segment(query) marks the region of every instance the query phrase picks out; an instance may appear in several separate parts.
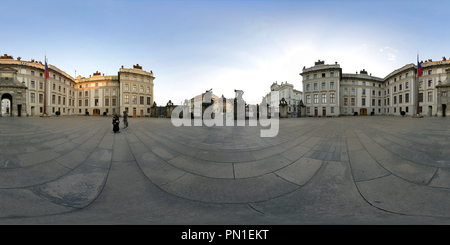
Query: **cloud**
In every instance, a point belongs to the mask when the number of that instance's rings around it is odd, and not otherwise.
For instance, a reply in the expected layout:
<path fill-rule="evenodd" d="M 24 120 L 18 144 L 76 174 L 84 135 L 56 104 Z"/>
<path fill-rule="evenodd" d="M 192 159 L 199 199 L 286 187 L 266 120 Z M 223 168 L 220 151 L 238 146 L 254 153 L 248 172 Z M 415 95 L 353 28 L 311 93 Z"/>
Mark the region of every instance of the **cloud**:
<path fill-rule="evenodd" d="M 398 52 L 399 51 L 395 49 L 390 47 L 385 47 L 380 49 L 380 52 L 384 52 L 384 51 L 388 52 L 387 55 L 387 57 L 389 61 L 394 61 L 395 63 L 397 56 L 394 54 Z"/>

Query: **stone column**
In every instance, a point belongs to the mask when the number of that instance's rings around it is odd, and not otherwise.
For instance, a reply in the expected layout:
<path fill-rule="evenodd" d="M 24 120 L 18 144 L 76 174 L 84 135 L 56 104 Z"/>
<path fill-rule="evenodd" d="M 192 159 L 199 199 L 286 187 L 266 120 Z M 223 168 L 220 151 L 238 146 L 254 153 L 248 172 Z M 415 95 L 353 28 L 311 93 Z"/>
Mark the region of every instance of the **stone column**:
<path fill-rule="evenodd" d="M 287 103 L 283 97 L 280 101 L 279 107 L 280 113 L 280 118 L 287 118 Z"/>
<path fill-rule="evenodd" d="M 166 116 L 167 118 L 171 118 L 172 110 L 173 112 L 174 106 L 173 104 L 170 99 L 169 101 L 166 105 Z"/>

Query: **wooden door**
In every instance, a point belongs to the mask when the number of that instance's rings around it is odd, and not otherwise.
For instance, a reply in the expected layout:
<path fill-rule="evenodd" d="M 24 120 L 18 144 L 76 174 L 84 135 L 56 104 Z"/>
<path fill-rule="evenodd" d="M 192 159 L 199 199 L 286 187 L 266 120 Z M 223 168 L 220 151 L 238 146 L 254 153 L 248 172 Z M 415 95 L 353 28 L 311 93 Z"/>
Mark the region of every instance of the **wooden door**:
<path fill-rule="evenodd" d="M 366 116 L 367 114 L 367 109 L 365 108 L 361 108 L 360 111 L 360 116 Z"/>
<path fill-rule="evenodd" d="M 326 115 L 326 108 L 323 108 L 323 111 L 322 116 L 325 117 Z"/>
<path fill-rule="evenodd" d="M 314 116 L 316 116 L 317 118 L 318 114 L 318 109 L 314 109 Z"/>

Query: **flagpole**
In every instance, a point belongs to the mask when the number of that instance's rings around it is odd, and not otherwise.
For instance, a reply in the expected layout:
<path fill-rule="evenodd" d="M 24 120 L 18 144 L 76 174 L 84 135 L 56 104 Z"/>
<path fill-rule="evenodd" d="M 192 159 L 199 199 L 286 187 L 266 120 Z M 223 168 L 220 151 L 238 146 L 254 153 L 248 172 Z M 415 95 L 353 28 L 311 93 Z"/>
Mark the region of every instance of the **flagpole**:
<path fill-rule="evenodd" d="M 416 97 L 417 95 L 416 100 L 417 101 L 416 108 L 416 115 L 419 116 L 420 116 L 419 111 L 419 78 L 418 80 L 419 76 L 419 50 L 417 53 L 417 67 L 416 84 Z"/>
<path fill-rule="evenodd" d="M 44 78 L 45 76 L 44 89 L 44 112 L 43 110 L 44 116 L 47 116 L 46 106 L 47 104 L 47 79 L 48 65 L 46 57 L 46 51 L 45 53 L 45 73 Z"/>

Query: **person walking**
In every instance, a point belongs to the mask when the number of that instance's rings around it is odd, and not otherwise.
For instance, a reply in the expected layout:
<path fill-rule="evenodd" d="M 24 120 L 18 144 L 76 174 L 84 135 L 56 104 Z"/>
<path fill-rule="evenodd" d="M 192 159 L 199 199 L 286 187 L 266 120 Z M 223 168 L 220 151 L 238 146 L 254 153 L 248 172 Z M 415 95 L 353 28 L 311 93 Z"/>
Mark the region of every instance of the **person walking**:
<path fill-rule="evenodd" d="M 120 133 L 119 126 L 119 122 L 120 124 L 119 118 L 117 114 L 118 113 L 114 114 L 112 123 L 113 125 L 113 129 L 114 133 Z"/>
<path fill-rule="evenodd" d="M 123 111 L 123 118 L 124 128 L 125 130 L 128 126 L 128 121 L 127 118 L 128 120 L 127 112 L 125 111 Z"/>

